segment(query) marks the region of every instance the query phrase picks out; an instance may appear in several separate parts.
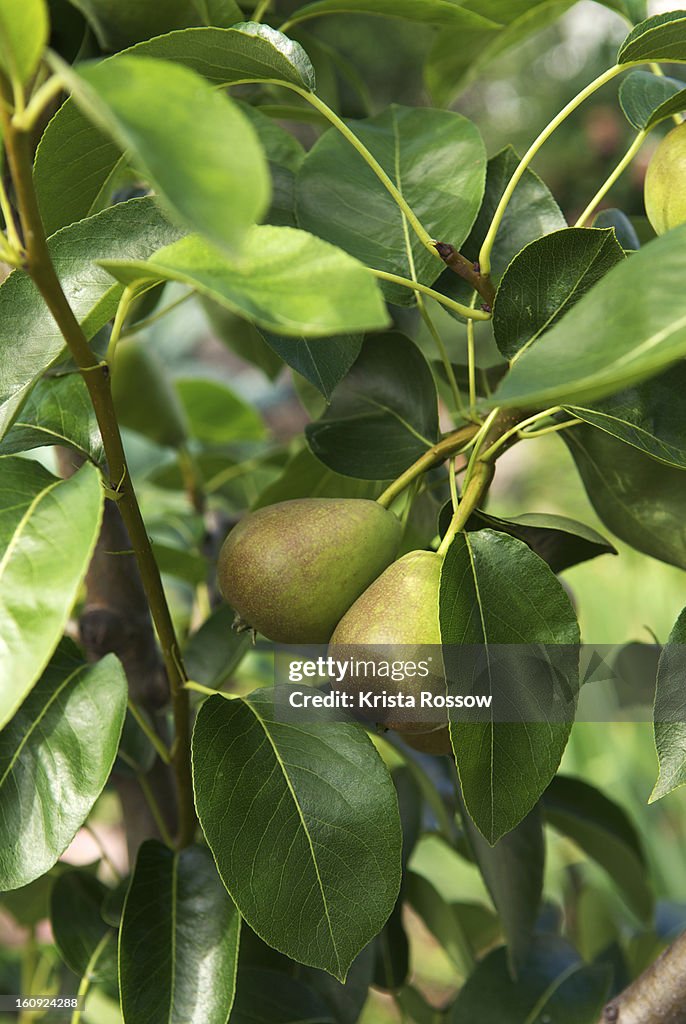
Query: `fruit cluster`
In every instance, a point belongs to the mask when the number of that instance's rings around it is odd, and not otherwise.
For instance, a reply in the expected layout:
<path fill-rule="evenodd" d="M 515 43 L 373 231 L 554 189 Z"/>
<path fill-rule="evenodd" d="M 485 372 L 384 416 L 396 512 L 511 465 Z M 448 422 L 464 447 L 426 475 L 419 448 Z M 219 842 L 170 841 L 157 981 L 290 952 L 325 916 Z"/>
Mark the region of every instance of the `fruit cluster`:
<path fill-rule="evenodd" d="M 405 660 L 416 660 L 423 645 L 440 645 L 439 595 L 442 555 L 431 551 L 413 551 L 396 560 L 403 530 L 396 515 L 373 500 L 311 498 L 292 500 L 265 507 L 247 516 L 228 536 L 219 555 L 218 578 L 221 593 L 236 612 L 240 623 L 281 644 L 327 644 L 363 659 L 388 659 L 390 649 L 401 645 Z M 410 743 L 427 752 L 449 752 L 450 746 L 446 724 L 412 722 L 412 711 L 395 711 L 392 719 L 382 719 L 383 726 L 399 730 Z M 340 685 L 351 692 L 370 681 L 348 678 Z M 442 674 L 422 683 L 422 689 L 444 687 Z M 392 684 L 402 690 L 404 682 Z"/>

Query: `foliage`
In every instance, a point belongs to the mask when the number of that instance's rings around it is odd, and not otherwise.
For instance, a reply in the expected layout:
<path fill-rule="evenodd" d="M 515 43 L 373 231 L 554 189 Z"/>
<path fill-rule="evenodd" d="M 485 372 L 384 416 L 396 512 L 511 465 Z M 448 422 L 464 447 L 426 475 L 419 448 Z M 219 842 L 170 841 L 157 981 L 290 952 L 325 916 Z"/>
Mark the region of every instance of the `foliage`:
<path fill-rule="evenodd" d="M 85 997 L 85 1020 L 105 1005 L 122 1023 L 296 1021 L 356 1024 L 380 990 L 411 1022 L 596 1022 L 605 1003 L 653 960 L 670 934 L 656 909 L 643 836 L 616 799 L 564 770 L 575 706 L 593 674 L 581 663 L 578 612 L 563 573 L 617 549 L 595 526 L 557 512 L 486 510 L 501 456 L 532 450 L 549 434 L 607 530 L 635 551 L 685 570 L 686 442 L 684 407 L 686 225 L 648 239 L 621 210 L 598 210 L 648 135 L 686 108 L 686 11 L 648 17 L 642 0 L 606 2 L 630 26 L 614 63 L 567 104 L 520 158 L 510 145 L 489 156 L 480 126 L 451 105 L 499 59 L 562 17 L 572 2 L 393 0 L 239 1 L 0 0 L 0 109 L 2 156 L 0 256 L 10 271 L 0 290 L 0 902 L 31 931 L 21 984 Z M 440 630 L 449 696 L 485 665 L 490 686 L 509 647 L 548 651 L 507 693 L 507 716 L 451 713 L 437 730 L 283 716 L 288 693 L 273 683 L 283 650 L 231 628 L 232 610 L 220 604 L 215 579 L 219 547 L 229 527 L 253 511 L 292 499 L 377 499 L 402 531 L 399 553 L 434 551 L 436 582 L 419 610 L 408 600 L 370 645 L 430 623 Z M 581 103 L 610 83 L 635 138 L 628 153 L 572 226 L 530 162 Z M 647 662 L 655 677 L 656 801 L 686 782 L 682 612 L 665 647 L 650 645 Z M 106 863 L 65 871 L 60 859 L 103 795 L 117 791 L 128 827 L 131 872 L 117 881 Z M 381 67 L 396 65 L 394 38 L 410 39 L 433 107 L 402 90 L 380 109 L 363 42 L 371 24 Z M 217 367 L 224 359 L 299 397 L 297 434 L 285 432 Z M 416 985 L 417 928 L 444 952 L 450 982 L 442 993 Z M 278 557 L 284 531 L 275 529 L 264 549 L 266 608 L 275 599 L 268 568 L 297 589 L 308 576 Z M 34 941 L 49 904 L 55 950 L 36 963 Z M 329 589 L 357 563 L 333 538 Z M 188 328 L 201 316 L 223 344 L 208 357 Z M 579 878 L 581 862 L 614 912 L 588 906 Z M 564 492 L 560 469 L 542 461 L 546 487 Z M 129 812 L 132 789 L 147 803 L 143 825 Z M 303 564 L 322 535 L 298 540 Z M 545 858 L 562 879 L 551 891 Z M 604 947 L 587 939 L 594 927 L 608 939 Z"/>

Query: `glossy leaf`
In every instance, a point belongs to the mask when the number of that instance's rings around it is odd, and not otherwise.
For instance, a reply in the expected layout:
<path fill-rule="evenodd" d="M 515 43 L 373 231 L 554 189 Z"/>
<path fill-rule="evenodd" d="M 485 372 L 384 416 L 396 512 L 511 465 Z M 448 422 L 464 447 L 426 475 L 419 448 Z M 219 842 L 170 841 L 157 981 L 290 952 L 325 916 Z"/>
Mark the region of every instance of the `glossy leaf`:
<path fill-rule="evenodd" d="M 678 618 L 662 652 L 658 666 L 654 714 L 654 723 L 655 740 L 659 763 L 659 776 L 651 797 L 651 802 L 661 798 L 686 783 L 686 724 L 684 710 L 684 692 L 683 687 L 686 645 L 686 613 L 682 612 Z"/>
<path fill-rule="evenodd" d="M 123 911 L 119 951 L 119 963 L 122 1008 L 126 1024 L 148 1024 L 152 1021 L 166 1021 L 170 1024 L 225 1024 L 234 1001 L 240 927 L 240 916 L 218 877 L 210 852 L 205 847 L 190 846 L 176 852 L 156 840 L 147 840 L 140 849 Z"/>
<path fill-rule="evenodd" d="M 157 0 L 154 4 L 142 3 L 138 0 L 70 0 L 84 14 L 92 28 L 101 47 L 105 50 L 119 50 L 138 41 L 195 25 L 208 24 L 226 27 L 243 20 L 243 15 L 235 0 L 211 0 L 210 4 L 201 0 Z"/>
<path fill-rule="evenodd" d="M 499 228 L 492 253 L 492 277 L 498 280 L 517 253 L 534 240 L 551 232 L 566 228 L 565 218 L 548 188 L 535 173 L 527 169 L 515 190 Z M 509 145 L 488 161 L 485 192 L 479 213 L 472 229 L 461 250 L 466 259 L 477 261 L 481 247 L 500 199 L 519 162 L 519 157 Z M 456 300 L 468 303 L 472 294 L 469 286 L 450 269 L 444 271 L 436 287 Z"/>
<path fill-rule="evenodd" d="M 241 102 L 240 108 L 253 126 L 267 158 L 272 185 L 271 204 L 264 218 L 264 222 L 282 226 L 296 227 L 295 202 L 295 185 L 297 173 L 305 157 L 305 151 L 300 142 L 272 119 L 255 107 Z"/>
<path fill-rule="evenodd" d="M 561 710 L 578 689 L 578 657 L 579 629 L 570 600 L 549 567 L 520 540 L 489 530 L 458 535 L 446 556 L 441 577 L 440 610 L 441 632 L 444 645 L 448 678 L 457 681 L 479 669 L 483 688 L 495 688 L 493 710 L 504 701 L 490 662 L 474 666 L 475 650 L 512 646 L 513 655 L 507 663 L 519 675 L 508 681 L 507 720 L 502 720 L 495 709 L 487 721 L 481 711 L 479 720 L 451 720 L 451 733 L 465 804 L 481 833 L 491 845 L 525 818 L 553 778 L 565 747 L 571 726 L 573 708 Z M 545 645 L 546 655 L 535 662 L 537 645 Z M 562 645 L 553 663 L 552 645 Z M 526 687 L 521 681 L 522 670 L 527 677 Z M 529 648 L 534 658 L 525 657 Z"/>
<path fill-rule="evenodd" d="M 350 127 L 383 167 L 431 236 L 459 247 L 466 238 L 477 214 L 484 189 L 486 153 L 476 126 L 457 113 L 393 105 L 376 117 L 350 123 Z M 436 254 L 427 250 L 406 223 L 396 203 L 359 154 L 341 134 L 331 128 L 308 153 L 297 177 L 297 217 L 301 226 L 348 251 L 370 267 L 412 279 L 412 263 L 418 281 L 429 286 L 439 277 L 444 265 Z M 400 305 L 412 305 L 415 300 L 412 290 L 384 282 L 383 289 L 388 300 Z"/>
<path fill-rule="evenodd" d="M 447 106 L 461 90 L 482 73 L 485 68 L 499 56 L 557 20 L 573 4 L 573 0 L 540 0 L 534 2 L 523 0 L 490 0 L 490 2 L 469 5 L 497 21 L 504 22 L 498 31 L 487 25 L 472 25 L 442 31 L 429 55 L 425 70 L 425 79 L 430 93 L 436 102 Z"/>
<path fill-rule="evenodd" d="M 654 901 L 649 882 L 647 864 L 638 834 L 624 810 L 594 787 L 579 779 L 558 775 L 544 795 L 542 800 L 546 821 L 560 832 L 570 838 L 590 857 L 603 867 L 623 893 L 628 903 L 638 916 L 646 921 L 651 919 Z"/>
<path fill-rule="evenodd" d="M 686 11 L 676 10 L 649 18 L 637 25 L 624 41 L 618 53 L 617 64 L 624 64 L 634 61 L 686 61 Z"/>
<path fill-rule="evenodd" d="M 249 632 L 235 632 L 232 628 L 234 613 L 228 606 L 222 605 L 213 612 L 196 632 L 192 634 L 184 650 L 184 664 L 191 679 L 206 686 L 219 689 L 231 675 L 249 649 L 251 641 Z"/>
<path fill-rule="evenodd" d="M 626 257 L 612 230 L 569 228 L 548 235 L 531 243 L 516 256 L 505 272 L 498 289 L 493 314 L 493 326 L 496 342 L 503 356 L 508 359 L 515 359 L 548 331 L 615 265 Z"/>
<path fill-rule="evenodd" d="M 666 373 L 643 382 L 635 387 L 615 394 L 590 407 L 580 406 L 567 407 L 570 414 L 608 433 L 658 460 L 681 469 L 686 469 L 686 438 L 684 434 L 681 407 L 686 388 L 686 365 L 682 363 L 673 367 Z"/>
<path fill-rule="evenodd" d="M 614 228 L 617 240 L 625 251 L 636 251 L 642 246 L 631 220 L 619 209 L 607 208 L 600 211 L 593 220 L 592 226 L 599 229 Z"/>
<path fill-rule="evenodd" d="M 361 353 L 351 370 L 335 391 L 328 410 L 322 418 L 306 428 L 306 435 L 311 449 L 319 459 L 336 472 L 365 479 L 393 478 L 407 468 L 438 439 L 438 415 L 435 385 L 425 358 L 410 340 L 396 332 L 366 339 Z"/>
<path fill-rule="evenodd" d="M 52 259 L 72 309 L 90 339 L 114 316 L 122 290 L 105 271 L 95 264 L 94 260 L 110 257 L 147 258 L 151 253 L 179 237 L 179 230 L 170 226 L 151 198 L 131 200 L 57 233 L 49 242 Z M 3 355 L 0 365 L 0 438 L 4 435 L 36 379 L 64 351 L 64 338 L 31 280 L 22 271 L 16 271 L 0 286 L 0 345 Z"/>
<path fill-rule="evenodd" d="M 175 387 L 188 424 L 191 436 L 208 445 L 220 445 L 238 441 L 261 440 L 265 435 L 265 426 L 258 412 L 229 388 L 219 381 L 198 377 L 179 377 L 175 382 Z"/>
<path fill-rule="evenodd" d="M 612 544 L 590 527 L 563 516 L 541 513 L 529 513 L 508 519 L 496 517 L 479 510 L 474 513 L 467 524 L 467 530 L 479 530 L 487 528 L 513 536 L 524 543 L 550 566 L 553 572 L 557 574 L 572 566 L 607 553 L 617 554 Z"/>
<path fill-rule="evenodd" d="M 579 404 L 598 399 L 655 375 L 686 354 L 686 293 L 680 284 L 686 267 L 685 226 L 668 232 L 613 268 L 604 279 L 601 287 L 594 288 L 549 331 L 544 344 L 533 347 L 524 353 L 505 378 L 493 397 L 493 405 L 545 407 L 556 403 Z M 655 275 L 654 266 L 660 266 L 660 273 Z"/>
<path fill-rule="evenodd" d="M 648 71 L 637 70 L 630 73 L 621 83 L 619 93 L 620 104 L 627 119 L 637 130 L 647 130 L 686 108 L 686 82 L 665 76 L 659 76 Z"/>
<path fill-rule="evenodd" d="M 233 259 L 228 258 L 199 236 L 190 236 L 158 252 L 146 262 L 130 260 L 108 261 L 102 265 L 121 282 L 175 280 L 188 285 L 234 312 L 275 333 L 292 336 L 325 336 L 342 332 L 379 329 L 387 325 L 388 317 L 380 292 L 373 278 L 363 266 L 341 250 L 303 231 L 266 225 L 250 229 L 240 255 Z"/>
<path fill-rule="evenodd" d="M 105 784 L 112 769 L 125 716 L 127 696 L 126 680 L 122 667 L 112 654 L 93 665 L 85 665 L 73 643 L 64 640 L 41 678 L 9 724 L 0 733 L 0 811 L 4 824 L 0 847 L 0 889 L 16 889 L 50 870 L 86 819 Z"/>
<path fill-rule="evenodd" d="M 27 0 L 18 5 L 15 0 L 0 0 L 0 72 L 4 72 L 9 81 L 21 85 L 27 82 L 36 69 L 48 40 L 49 32 L 48 10 L 45 0 Z"/>
<path fill-rule="evenodd" d="M 539 804 L 510 832 L 491 847 L 476 827 L 460 799 L 463 824 L 471 851 L 498 913 L 508 948 L 508 960 L 515 976 L 526 961 L 532 940 L 542 898 L 545 857 L 545 845 L 541 813 Z"/>
<path fill-rule="evenodd" d="M 293 25 L 325 15 L 345 13 L 355 13 L 400 18 L 411 21 L 436 25 L 463 31 L 495 31 L 501 26 L 476 11 L 472 11 L 443 0 L 317 0 L 299 8 L 289 20 L 288 24 Z"/>
<path fill-rule="evenodd" d="M 47 377 L 39 381 L 30 394 L 20 413 L 0 444 L 0 455 L 11 455 L 46 446 L 61 445 L 72 449 L 102 467 L 105 460 L 101 436 L 85 382 L 79 374 L 70 373 L 60 377 Z"/>
<path fill-rule="evenodd" d="M 363 480 L 339 474 L 329 469 L 306 448 L 296 454 L 286 465 L 281 475 L 262 492 L 253 507 L 258 508 L 281 501 L 304 497 L 324 497 L 377 498 L 383 489 L 383 482 Z"/>
<path fill-rule="evenodd" d="M 265 339 L 272 349 L 283 359 L 286 364 L 306 378 L 328 401 L 336 387 L 348 372 L 360 353 L 363 339 L 361 335 L 345 335 L 324 339 L 292 338 L 266 334 Z"/>
<path fill-rule="evenodd" d="M 102 915 L 103 903 L 109 891 L 91 872 L 81 870 L 66 870 L 55 880 L 51 895 L 50 919 L 56 945 L 63 960 L 80 979 L 87 974 L 96 983 L 101 981 L 116 982 L 117 973 L 116 962 L 117 937 L 115 930 L 108 925 Z"/>
<path fill-rule="evenodd" d="M 683 508 L 686 501 L 686 473 L 682 470 L 665 465 L 647 456 L 632 446 L 614 438 L 604 431 L 585 426 L 580 426 L 564 432 L 564 439 L 570 449 L 592 505 L 603 522 L 615 535 L 639 551 L 671 564 L 686 568 L 686 529 L 684 525 Z"/>
<path fill-rule="evenodd" d="M 137 169 L 143 174 L 173 219 L 193 231 L 200 231 L 217 245 L 236 253 L 250 227 L 267 211 L 270 189 L 266 158 L 252 126 L 234 103 L 195 72 L 178 64 L 139 56 L 121 56 L 112 61 L 80 66 L 78 72 L 65 74 L 74 100 L 94 123 L 128 153 Z"/>
<path fill-rule="evenodd" d="M 273 692 L 259 689 L 247 697 L 228 701 L 223 696 L 210 697 L 199 710 L 193 736 L 193 764 L 195 797 L 200 821 L 223 880 L 246 921 L 270 945 L 300 962 L 326 970 L 343 981 L 355 956 L 382 927 L 393 907 L 399 890 L 401 838 L 396 796 L 390 777 L 365 733 L 358 726 L 340 723 L 290 724 L 275 710 Z"/>
<path fill-rule="evenodd" d="M 304 982 L 277 971 L 260 968 L 242 968 L 238 974 L 236 1001 L 231 1017 L 231 1024 L 337 1024 L 336 1018 L 321 994 Z"/>
<path fill-rule="evenodd" d="M 72 99 L 68 100 L 51 121 L 42 138 L 36 155 L 35 178 L 41 210 L 47 230 L 51 232 L 91 214 L 110 202 L 113 181 L 124 162 L 120 147 L 83 115 Z M 298 44 L 267 26 L 252 27 L 245 24 L 232 29 L 200 28 L 177 31 L 139 44 L 105 62 L 107 68 L 130 56 L 160 59 L 181 64 L 201 75 L 212 85 L 226 85 L 248 80 L 276 79 L 310 91 L 314 90 L 314 74 L 308 57 Z M 165 110 L 163 124 L 169 121 Z"/>
<path fill-rule="evenodd" d="M 480 1024 L 530 1024 L 548 1019 L 558 1024 L 596 1024 L 601 1014 L 611 979 L 610 971 L 605 966 L 585 966 L 571 946 L 558 937 L 546 935 L 537 938 L 517 979 L 511 977 L 504 948 L 493 951 L 480 963 L 460 993 L 449 1018 L 450 1024 L 471 1024 L 478 1020 Z"/>
<path fill-rule="evenodd" d="M 0 589 L 0 728 L 6 724 L 27 695 L 47 664 L 60 638 L 90 561 L 99 533 L 104 497 L 98 471 L 88 463 L 66 481 L 56 478 L 38 463 L 17 457 L 7 456 L 0 460 Z"/>

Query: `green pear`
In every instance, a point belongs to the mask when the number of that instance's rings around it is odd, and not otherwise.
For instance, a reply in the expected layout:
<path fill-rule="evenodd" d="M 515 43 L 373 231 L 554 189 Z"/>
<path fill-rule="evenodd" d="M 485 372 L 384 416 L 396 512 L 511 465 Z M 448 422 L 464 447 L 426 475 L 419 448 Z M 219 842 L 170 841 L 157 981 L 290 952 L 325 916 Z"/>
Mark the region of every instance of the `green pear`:
<path fill-rule="evenodd" d="M 439 597 L 442 556 L 431 551 L 413 551 L 403 556 L 383 572 L 356 601 L 343 617 L 334 632 L 329 653 L 341 660 L 353 658 L 361 662 L 375 661 L 376 665 L 396 661 L 405 663 L 432 660 L 429 676 L 405 675 L 400 679 L 378 676 L 371 680 L 367 672 L 351 673 L 338 688 L 355 695 L 367 690 L 385 690 L 389 695 L 412 694 L 418 702 L 421 690 L 445 695 L 445 684 L 440 644 Z M 431 752 L 450 752 L 445 713 L 433 710 L 430 720 L 418 721 L 410 708 L 393 708 L 389 710 L 376 709 L 377 721 L 387 727 L 411 735 L 432 736 Z"/>
<path fill-rule="evenodd" d="M 396 556 L 403 530 L 397 517 L 375 501 L 359 499 L 312 498 L 291 500 L 265 507 L 245 517 L 229 534 L 221 550 L 218 565 L 218 582 L 223 596 L 246 624 L 275 642 L 315 644 L 328 642 L 336 625 L 346 611 Z"/>
<path fill-rule="evenodd" d="M 116 347 L 111 384 L 113 400 L 119 423 L 163 445 L 177 447 L 183 445 L 187 438 L 187 424 L 182 406 L 161 359 L 147 344 L 132 338 L 119 341 Z"/>
<path fill-rule="evenodd" d="M 673 228 L 686 222 L 686 121 L 676 127 L 662 139 L 651 160 L 645 177 L 644 194 L 646 212 L 649 220 L 656 233 L 660 235 Z"/>

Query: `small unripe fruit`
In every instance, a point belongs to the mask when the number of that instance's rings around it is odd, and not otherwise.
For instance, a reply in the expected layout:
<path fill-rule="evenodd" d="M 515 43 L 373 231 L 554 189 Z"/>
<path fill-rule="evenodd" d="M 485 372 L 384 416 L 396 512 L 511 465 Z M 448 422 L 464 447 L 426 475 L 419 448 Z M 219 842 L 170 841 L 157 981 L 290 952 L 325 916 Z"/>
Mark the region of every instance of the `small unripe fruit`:
<path fill-rule="evenodd" d="M 676 127 L 661 141 L 651 160 L 646 174 L 644 192 L 646 213 L 653 228 L 658 235 L 686 222 L 686 121 Z"/>
<path fill-rule="evenodd" d="M 431 658 L 429 676 L 414 674 L 396 680 L 380 677 L 370 680 L 369 675 L 350 675 L 338 687 L 353 694 L 368 690 L 385 690 L 389 695 L 412 694 L 416 700 L 421 691 L 445 695 L 439 615 L 439 596 L 442 556 L 430 551 L 414 551 L 405 555 L 386 569 L 357 600 L 341 620 L 333 634 L 330 650 L 334 657 L 377 662 L 424 662 Z M 419 721 L 414 708 L 394 708 L 387 711 L 379 710 L 377 721 L 404 734 L 423 736 L 422 748 L 431 752 L 449 752 L 445 714 L 439 711 L 423 712 Z"/>
<path fill-rule="evenodd" d="M 327 643 L 344 613 L 396 556 L 403 528 L 396 516 L 373 500 L 315 498 L 286 501 L 260 509 L 244 518 L 229 534 L 221 550 L 218 563 L 218 582 L 222 594 L 244 623 L 275 642 L 309 644 Z"/>

